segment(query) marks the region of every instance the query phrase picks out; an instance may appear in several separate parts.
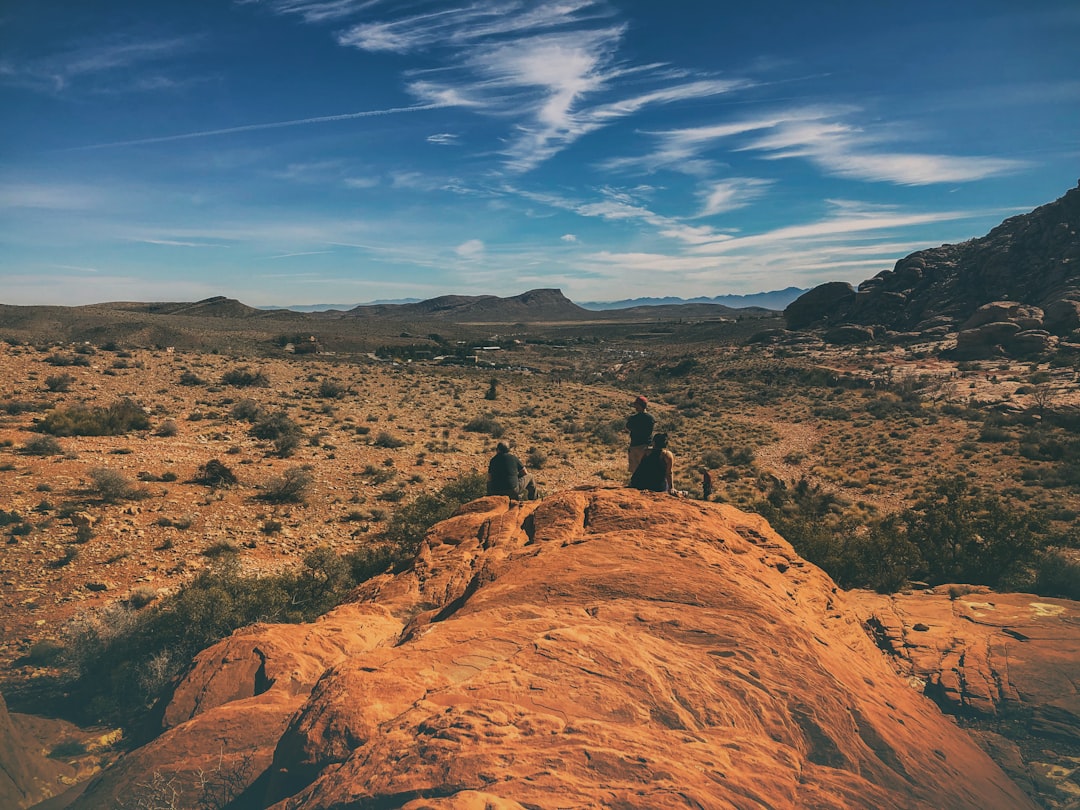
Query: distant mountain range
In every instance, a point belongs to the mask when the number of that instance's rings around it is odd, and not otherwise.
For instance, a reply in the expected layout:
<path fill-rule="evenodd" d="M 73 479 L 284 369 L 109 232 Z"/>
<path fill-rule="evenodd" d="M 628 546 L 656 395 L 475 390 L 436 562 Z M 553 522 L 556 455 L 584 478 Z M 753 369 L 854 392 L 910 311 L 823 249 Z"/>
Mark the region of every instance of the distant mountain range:
<path fill-rule="evenodd" d="M 687 299 L 676 297 L 645 297 L 608 302 L 580 302 L 580 306 L 586 309 L 598 311 L 636 307 L 693 304 L 716 304 L 735 309 L 751 307 L 781 311 L 808 290 L 804 288 L 789 287 L 781 290 L 743 295 L 723 295 L 712 297 L 698 297 Z"/>
<path fill-rule="evenodd" d="M 759 308 L 780 311 L 805 292 L 806 288 L 789 287 L 781 290 L 743 295 L 723 295 L 712 297 L 701 296 L 689 299 L 671 296 L 663 297 L 645 297 L 606 302 L 581 302 L 576 305 L 586 310 L 597 311 L 653 306 L 677 306 L 687 304 L 715 304 L 735 309 L 742 308 Z M 406 305 L 425 303 L 425 299 L 413 298 L 382 299 L 362 304 L 322 304 L 282 306 L 266 306 L 260 308 L 269 311 L 286 309 L 295 312 L 351 311 L 363 307 L 374 307 Z M 444 298 L 463 298 L 455 296 L 444 296 L 437 300 Z"/>

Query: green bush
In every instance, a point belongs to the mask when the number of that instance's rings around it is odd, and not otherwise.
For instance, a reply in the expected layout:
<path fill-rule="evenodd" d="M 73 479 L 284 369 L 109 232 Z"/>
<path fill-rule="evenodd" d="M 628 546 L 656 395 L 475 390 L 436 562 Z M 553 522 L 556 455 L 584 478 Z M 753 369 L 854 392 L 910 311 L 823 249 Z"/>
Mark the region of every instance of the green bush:
<path fill-rule="evenodd" d="M 431 525 L 452 515 L 459 506 L 484 494 L 484 478 L 477 474 L 460 478 L 398 510 L 378 542 L 342 557 L 325 546 L 306 554 L 299 569 L 268 576 L 243 575 L 238 553 L 217 554 L 211 565 L 176 593 L 134 603 L 114 605 L 98 613 L 87 614 L 69 632 L 61 651 L 52 650 L 68 672 L 65 687 L 83 721 L 118 723 L 130 729 L 146 718 L 146 712 L 166 691 L 198 652 L 244 626 L 257 622 L 308 622 L 339 604 L 354 586 L 378 574 L 410 561 Z"/>
<path fill-rule="evenodd" d="M 476 473 L 452 481 L 435 493 L 426 493 L 419 496 L 414 501 L 395 511 L 381 537 L 396 550 L 397 559 L 411 559 L 415 554 L 428 530 L 435 524 L 452 516 L 461 505 L 484 496 L 486 492 L 486 481 L 483 475 Z"/>
<path fill-rule="evenodd" d="M 1006 506 L 994 496 L 979 494 L 964 477 L 933 479 L 929 493 L 902 513 L 859 526 L 841 514 L 835 497 L 803 481 L 790 488 L 779 482 L 756 508 L 801 556 L 825 569 L 842 587 L 864 587 L 889 592 L 900 589 L 906 580 L 921 579 L 933 584 L 966 583 L 1008 588 L 1030 587 L 1033 567 L 1040 556 L 1040 549 L 1053 539 L 1045 520 L 1032 513 Z"/>
<path fill-rule="evenodd" d="M 122 435 L 133 430 L 146 430 L 149 426 L 149 418 L 143 409 L 131 400 L 124 398 L 104 407 L 96 406 L 75 405 L 57 408 L 49 412 L 36 426 L 40 432 L 57 436 L 109 436 Z"/>

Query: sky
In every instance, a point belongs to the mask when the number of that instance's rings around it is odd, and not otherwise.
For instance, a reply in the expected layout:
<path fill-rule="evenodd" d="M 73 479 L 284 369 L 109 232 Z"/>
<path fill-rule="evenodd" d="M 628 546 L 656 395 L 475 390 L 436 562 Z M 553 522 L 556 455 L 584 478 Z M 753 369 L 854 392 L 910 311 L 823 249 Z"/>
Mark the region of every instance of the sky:
<path fill-rule="evenodd" d="M 1059 198 L 1080 178 L 1080 3 L 1075 0 L 798 0 L 670 0 L 153 0 L 0 0 L 0 303 L 73 305 L 112 301 L 193 301 L 221 294 L 255 306 L 359 303 L 454 294 L 511 296 L 534 288 L 559 288 L 574 301 L 612 301 L 643 296 L 715 296 L 866 280 L 917 250 L 982 236 L 1004 219 Z"/>

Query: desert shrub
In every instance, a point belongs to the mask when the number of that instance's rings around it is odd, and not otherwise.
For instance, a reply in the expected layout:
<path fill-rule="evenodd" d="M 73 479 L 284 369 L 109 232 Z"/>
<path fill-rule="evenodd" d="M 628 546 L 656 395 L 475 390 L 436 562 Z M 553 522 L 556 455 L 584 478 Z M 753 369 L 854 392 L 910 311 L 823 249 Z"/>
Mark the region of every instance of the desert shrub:
<path fill-rule="evenodd" d="M 544 467 L 548 458 L 547 454 L 543 450 L 533 447 L 529 449 L 526 458 L 526 466 L 532 469 L 538 470 Z"/>
<path fill-rule="evenodd" d="M 232 486 L 238 483 L 237 477 L 229 467 L 217 459 L 211 459 L 199 467 L 193 482 L 214 488 L 220 488 Z"/>
<path fill-rule="evenodd" d="M 407 446 L 408 442 L 397 437 L 385 431 L 379 433 L 374 441 L 375 446 L 391 449 Z"/>
<path fill-rule="evenodd" d="M 267 387 L 269 384 L 269 379 L 261 372 L 253 372 L 247 367 L 238 367 L 229 370 L 224 373 L 221 379 L 222 384 L 237 387 Z"/>
<path fill-rule="evenodd" d="M 46 362 L 53 366 L 62 367 L 76 366 L 87 367 L 91 364 L 87 357 L 78 355 L 72 356 L 55 353 L 46 358 Z"/>
<path fill-rule="evenodd" d="M 484 496 L 486 492 L 485 476 L 475 473 L 451 481 L 435 493 L 424 493 L 408 504 L 396 510 L 382 533 L 382 538 L 392 546 L 398 559 L 412 559 L 429 529 L 438 522 L 449 518 L 462 504 Z"/>
<path fill-rule="evenodd" d="M 253 437 L 266 440 L 275 440 L 284 435 L 302 433 L 300 426 L 290 418 L 286 412 L 280 411 L 270 414 L 261 416 L 253 423 L 250 433 Z"/>
<path fill-rule="evenodd" d="M 62 656 L 70 672 L 72 694 L 90 722 L 112 721 L 130 726 L 139 720 L 196 653 L 240 628 L 258 621 L 289 622 L 310 621 L 335 606 L 356 583 L 384 569 L 385 550 L 343 558 L 324 546 L 307 553 L 300 568 L 270 576 L 243 575 L 236 554 L 219 554 L 210 567 L 173 595 L 160 596 L 136 610 L 134 604 L 118 605 L 87 617 L 71 631 Z"/>
<path fill-rule="evenodd" d="M 236 542 L 231 540 L 222 540 L 211 544 L 202 550 L 201 554 L 211 559 L 216 559 L 225 556 L 239 554 L 240 548 Z"/>
<path fill-rule="evenodd" d="M 43 433 L 59 436 L 109 436 L 122 435 L 133 430 L 146 430 L 149 426 L 149 419 L 144 410 L 130 399 L 123 398 L 105 407 L 97 406 L 74 405 L 51 410 L 36 426 Z"/>
<path fill-rule="evenodd" d="M 106 467 L 98 467 L 90 470 L 90 491 L 95 494 L 105 503 L 114 503 L 124 500 L 134 499 L 145 496 L 146 491 L 136 487 L 131 480 L 118 470 Z"/>
<path fill-rule="evenodd" d="M 1035 591 L 1042 595 L 1074 600 L 1080 600 L 1080 553 L 1076 549 L 1058 548 L 1048 548 L 1039 554 L 1035 567 Z"/>
<path fill-rule="evenodd" d="M 462 429 L 469 432 L 485 433 L 496 439 L 502 437 L 505 432 L 504 428 L 497 420 L 493 414 L 487 413 L 475 417 L 467 422 Z"/>
<path fill-rule="evenodd" d="M 63 454 L 63 449 L 55 437 L 48 435 L 41 435 L 30 440 L 22 447 L 21 452 L 27 455 L 46 456 Z"/>
<path fill-rule="evenodd" d="M 50 392 L 59 393 L 69 392 L 71 385 L 75 382 L 75 378 L 71 375 L 66 373 L 48 376 L 45 380 L 45 386 Z"/>
<path fill-rule="evenodd" d="M 304 503 L 314 480 L 312 473 L 302 467 L 293 467 L 284 471 L 282 475 L 272 479 L 264 485 L 258 497 L 271 503 Z"/>
<path fill-rule="evenodd" d="M 492 378 L 490 381 L 489 387 L 485 393 L 484 398 L 490 401 L 496 400 L 498 396 L 498 390 L 497 388 L 498 382 L 497 378 Z"/>
<path fill-rule="evenodd" d="M 323 378 L 318 386 L 317 397 L 325 399 L 337 399 L 343 397 L 346 393 L 345 387 L 335 380 L 328 378 Z"/>
<path fill-rule="evenodd" d="M 33 402 L 18 400 L 8 400 L 0 404 L 0 411 L 11 416 L 15 416 L 29 412 L 39 412 L 47 409 L 50 404 L 43 402 Z"/>
<path fill-rule="evenodd" d="M 159 437 L 168 438 L 176 436 L 179 432 L 179 428 L 175 420 L 167 419 L 159 426 L 156 433 Z"/>
<path fill-rule="evenodd" d="M 178 380 L 180 385 L 191 387 L 205 385 L 206 381 L 201 378 L 195 373 L 189 370 L 181 373 Z"/>
<path fill-rule="evenodd" d="M 909 539 L 918 549 L 924 561 L 923 572 L 930 584 L 953 582 L 1007 586 L 1024 576 L 1024 569 L 1034 561 L 1040 545 L 1039 537 L 1047 535 L 1047 528 L 1036 515 L 1015 507 L 1008 507 L 996 496 L 979 494 L 965 477 L 935 478 L 929 492 L 901 516 Z"/>
<path fill-rule="evenodd" d="M 255 423 L 262 415 L 262 408 L 255 400 L 248 398 L 244 398 L 234 404 L 230 411 L 230 415 L 233 419 Z"/>

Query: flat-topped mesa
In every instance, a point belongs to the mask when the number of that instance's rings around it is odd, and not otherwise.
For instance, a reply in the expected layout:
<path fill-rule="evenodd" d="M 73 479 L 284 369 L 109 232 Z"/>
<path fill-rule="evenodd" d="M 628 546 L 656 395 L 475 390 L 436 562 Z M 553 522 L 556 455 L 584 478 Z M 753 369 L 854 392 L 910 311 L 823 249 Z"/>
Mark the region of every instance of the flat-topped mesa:
<path fill-rule="evenodd" d="M 242 775 L 239 808 L 525 808 L 529 807 L 720 808 L 772 807 L 1005 809 L 1034 807 L 967 735 L 897 676 L 826 573 L 801 559 L 761 518 L 727 506 L 623 489 L 589 488 L 520 504 L 498 496 L 475 501 L 433 529 L 410 570 L 376 577 L 357 590 L 352 600 L 311 625 L 251 627 L 203 652 L 165 710 L 164 732 L 101 775 L 72 807 L 107 807 L 117 796 L 134 797 L 148 773 L 168 774 L 184 786 L 210 770 Z"/>

